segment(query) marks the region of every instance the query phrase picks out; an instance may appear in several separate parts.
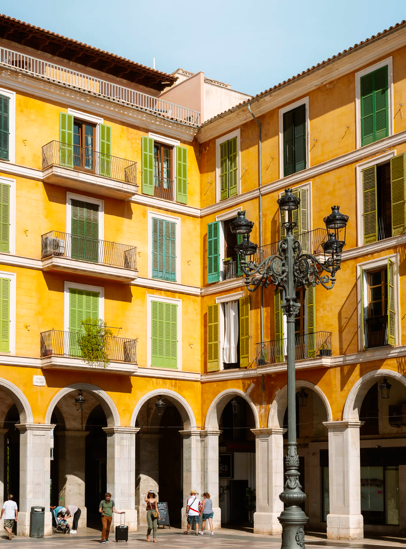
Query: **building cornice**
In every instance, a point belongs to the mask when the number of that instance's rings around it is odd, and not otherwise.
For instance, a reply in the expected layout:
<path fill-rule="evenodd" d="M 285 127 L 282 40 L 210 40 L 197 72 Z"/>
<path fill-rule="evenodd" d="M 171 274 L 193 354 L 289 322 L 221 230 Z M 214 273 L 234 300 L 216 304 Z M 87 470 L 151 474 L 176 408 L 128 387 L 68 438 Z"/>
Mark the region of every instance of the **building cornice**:
<path fill-rule="evenodd" d="M 150 278 L 139 277 L 131 283 L 134 286 L 139 286 L 151 289 L 162 291 L 167 291 L 186 294 L 194 296 L 201 296 L 201 291 L 200 287 L 190 286 L 173 282 L 169 282 Z"/>
<path fill-rule="evenodd" d="M 190 206 L 157 198 L 142 194 L 134 194 L 128 201 L 145 206 L 150 207 L 157 208 L 170 211 L 176 213 L 193 217 L 200 218 L 201 216 L 201 209 Z"/>

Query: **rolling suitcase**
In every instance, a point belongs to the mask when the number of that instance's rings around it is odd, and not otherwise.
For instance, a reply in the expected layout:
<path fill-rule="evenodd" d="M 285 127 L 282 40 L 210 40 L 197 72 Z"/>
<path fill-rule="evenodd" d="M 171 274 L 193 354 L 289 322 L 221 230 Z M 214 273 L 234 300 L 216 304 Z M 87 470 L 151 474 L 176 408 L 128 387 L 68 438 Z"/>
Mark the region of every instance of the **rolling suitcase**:
<path fill-rule="evenodd" d="M 115 531 L 115 540 L 116 542 L 120 541 L 124 541 L 128 542 L 128 526 L 125 525 L 125 515 L 124 513 L 120 515 L 120 525 L 116 526 Z"/>

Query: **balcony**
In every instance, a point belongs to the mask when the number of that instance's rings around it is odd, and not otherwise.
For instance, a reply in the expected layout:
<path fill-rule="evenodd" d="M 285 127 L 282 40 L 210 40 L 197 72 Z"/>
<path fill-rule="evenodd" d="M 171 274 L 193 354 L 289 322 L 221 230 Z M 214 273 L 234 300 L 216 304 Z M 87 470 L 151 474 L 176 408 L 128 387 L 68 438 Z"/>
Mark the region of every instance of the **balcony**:
<path fill-rule="evenodd" d="M 130 375 L 137 370 L 137 340 L 133 339 L 121 338 L 112 336 L 107 338 L 107 352 L 110 362 L 106 367 L 100 363 L 90 364 L 82 360 L 79 342 L 83 334 L 79 332 L 68 332 L 57 330 L 49 330 L 40 334 L 40 355 L 43 369 L 66 369 L 100 371 Z"/>
<path fill-rule="evenodd" d="M 295 337 L 295 357 L 296 361 L 315 358 L 327 357 L 331 356 L 332 352 L 331 342 L 332 338 L 332 332 L 319 332 L 311 333 Z M 256 361 L 257 367 L 272 364 L 276 364 L 286 362 L 287 358 L 287 338 L 256 344 Z"/>
<path fill-rule="evenodd" d="M 236 278 L 240 276 L 238 266 L 238 258 L 236 257 L 230 257 L 232 258 L 227 258 L 223 260 L 223 267 L 222 280 L 227 280 Z"/>
<path fill-rule="evenodd" d="M 52 231 L 41 236 L 41 258 L 44 271 L 66 272 L 113 280 L 124 283 L 128 283 L 134 280 L 138 275 L 137 266 L 137 247 L 83 237 L 57 231 Z"/>
<path fill-rule="evenodd" d="M 0 51 L 0 64 L 14 70 L 56 83 L 77 90 L 82 90 L 90 94 L 144 111 L 150 112 L 156 116 L 170 119 L 195 127 L 200 126 L 200 113 L 191 109 L 180 106 L 150 95 L 103 80 L 63 67 L 2 47 Z"/>
<path fill-rule="evenodd" d="M 155 176 L 154 179 L 154 196 L 163 199 L 171 201 L 175 201 L 174 194 L 174 180 L 169 179 Z"/>
<path fill-rule="evenodd" d="M 137 179 L 137 166 L 136 162 L 98 152 L 88 147 L 81 147 L 56 141 L 52 141 L 42 147 L 42 158 L 43 182 L 49 183 L 120 199 L 130 198 L 138 192 Z"/>
<path fill-rule="evenodd" d="M 388 315 L 382 315 L 365 319 L 365 345 L 367 349 L 388 345 L 388 332 L 387 328 L 388 322 Z"/>

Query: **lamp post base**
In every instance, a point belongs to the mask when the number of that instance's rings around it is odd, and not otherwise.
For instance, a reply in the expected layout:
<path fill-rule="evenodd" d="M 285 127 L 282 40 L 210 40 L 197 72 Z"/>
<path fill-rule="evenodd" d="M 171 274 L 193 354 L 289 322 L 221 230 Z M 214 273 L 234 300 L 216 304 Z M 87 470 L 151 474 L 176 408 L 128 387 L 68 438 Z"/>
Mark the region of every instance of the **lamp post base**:
<path fill-rule="evenodd" d="M 308 520 L 308 518 L 299 506 L 293 505 L 286 508 L 280 515 L 279 520 L 282 526 L 282 544 L 281 549 L 305 549 L 305 538 L 304 527 Z"/>

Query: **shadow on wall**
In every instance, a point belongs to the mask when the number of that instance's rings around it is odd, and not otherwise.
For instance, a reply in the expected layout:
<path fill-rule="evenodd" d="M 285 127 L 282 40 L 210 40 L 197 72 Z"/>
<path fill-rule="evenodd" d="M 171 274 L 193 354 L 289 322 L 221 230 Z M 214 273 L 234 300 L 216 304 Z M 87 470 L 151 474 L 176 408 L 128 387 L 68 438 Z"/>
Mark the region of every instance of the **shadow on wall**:
<path fill-rule="evenodd" d="M 357 351 L 358 324 L 357 313 L 357 292 L 356 283 L 355 283 L 349 293 L 339 312 L 338 317 L 339 349 L 337 354 L 346 354 Z"/>

